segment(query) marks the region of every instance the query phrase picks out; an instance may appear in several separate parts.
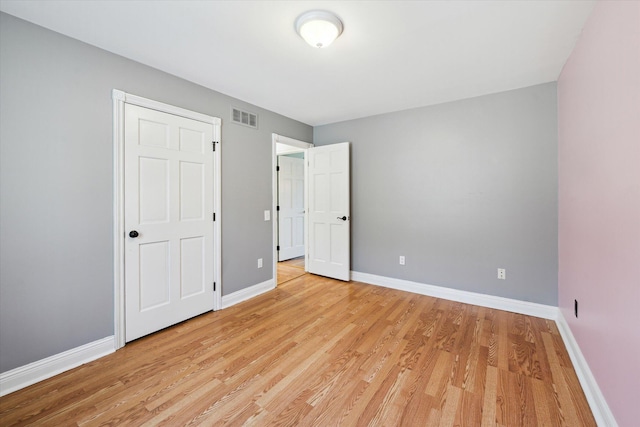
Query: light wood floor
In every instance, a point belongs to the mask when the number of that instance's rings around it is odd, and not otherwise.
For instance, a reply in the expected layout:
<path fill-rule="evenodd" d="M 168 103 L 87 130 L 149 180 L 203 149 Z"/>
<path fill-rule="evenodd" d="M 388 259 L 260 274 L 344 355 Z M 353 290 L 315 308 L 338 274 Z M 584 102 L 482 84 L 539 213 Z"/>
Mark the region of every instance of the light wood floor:
<path fill-rule="evenodd" d="M 305 257 L 300 257 L 289 260 L 277 263 L 277 284 L 279 285 L 283 283 L 293 279 L 301 276 L 305 274 L 304 268 L 305 268 Z"/>
<path fill-rule="evenodd" d="M 306 274 L 256 298 L 218 312 L 212 312 L 138 340 L 115 353 L 0 399 L 0 425 L 52 425 L 210 425 L 389 426 L 594 426 L 595 423 L 554 322 L 516 314 L 432 298 L 355 282 L 345 283 Z"/>

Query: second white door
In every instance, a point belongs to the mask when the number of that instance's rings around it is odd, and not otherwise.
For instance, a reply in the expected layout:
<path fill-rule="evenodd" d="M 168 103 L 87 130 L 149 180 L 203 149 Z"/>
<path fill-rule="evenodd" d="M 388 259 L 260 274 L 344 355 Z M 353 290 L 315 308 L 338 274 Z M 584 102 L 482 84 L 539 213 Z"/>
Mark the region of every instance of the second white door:
<path fill-rule="evenodd" d="M 214 125 L 125 103 L 125 186 L 124 221 L 126 233 L 125 239 L 125 331 L 127 342 L 213 309 L 214 246 L 213 199 L 214 180 L 212 142 L 214 138 Z"/>
<path fill-rule="evenodd" d="M 304 174 L 304 159 L 282 155 L 278 159 L 278 229 L 278 242 L 279 247 L 278 260 L 283 261 L 305 255 L 304 228 L 304 187 L 305 183 Z"/>

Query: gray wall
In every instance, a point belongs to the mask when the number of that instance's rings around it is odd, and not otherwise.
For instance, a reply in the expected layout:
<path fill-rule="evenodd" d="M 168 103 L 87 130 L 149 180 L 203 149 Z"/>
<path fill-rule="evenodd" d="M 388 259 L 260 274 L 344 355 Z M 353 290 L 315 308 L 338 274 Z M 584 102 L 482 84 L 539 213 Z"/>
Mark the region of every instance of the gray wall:
<path fill-rule="evenodd" d="M 319 145 L 348 141 L 352 142 L 352 270 L 463 290 L 557 306 L 557 128 L 556 83 L 542 85 L 433 106 L 321 126 L 314 128 L 314 144 Z M 506 268 L 506 280 L 497 280 L 497 267 Z M 406 266 L 400 266 L 397 259 L 401 255 L 406 256 Z"/>
<path fill-rule="evenodd" d="M 272 223 L 263 221 L 263 211 L 271 208 L 271 132 L 303 140 L 312 140 L 311 127 L 17 19 L 2 13 L 0 19 L 0 317 L 0 371 L 3 372 L 113 334 L 112 209 L 112 110 L 111 89 L 116 89 L 222 118 L 222 274 L 224 295 L 273 278 L 271 268 L 256 269 L 256 258 L 263 258 L 265 267 L 272 263 Z M 260 130 L 255 130 L 229 123 L 231 104 L 260 114 Z"/>

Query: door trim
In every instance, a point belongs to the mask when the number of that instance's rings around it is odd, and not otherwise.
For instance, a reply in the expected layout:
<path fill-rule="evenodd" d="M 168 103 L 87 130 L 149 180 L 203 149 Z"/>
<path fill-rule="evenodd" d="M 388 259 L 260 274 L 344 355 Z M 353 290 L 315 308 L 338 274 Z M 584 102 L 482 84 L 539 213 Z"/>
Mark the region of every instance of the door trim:
<path fill-rule="evenodd" d="M 125 346 L 125 306 L 124 247 L 125 238 L 124 221 L 124 114 L 125 103 L 139 106 L 182 117 L 199 121 L 213 125 L 213 138 L 217 142 L 214 155 L 214 210 L 216 214 L 216 219 L 214 225 L 214 280 L 217 285 L 214 294 L 213 309 L 218 310 L 222 307 L 221 298 L 221 192 L 221 119 L 127 93 L 113 88 L 112 94 L 113 106 L 113 262 L 114 284 L 114 340 L 115 350 Z"/>
<path fill-rule="evenodd" d="M 278 217 L 276 207 L 276 195 L 278 191 L 278 182 L 276 169 L 277 161 L 276 144 L 279 143 L 288 145 L 305 150 L 314 146 L 313 144 L 274 133 L 272 135 L 272 223 L 272 244 L 273 252 L 272 256 L 273 264 L 273 279 L 277 288 L 277 270 L 278 256 L 277 252 L 278 232 Z M 307 229 L 307 202 L 308 192 L 306 187 L 307 177 L 307 161 L 305 152 L 305 162 L 304 166 L 305 182 L 305 194 L 304 198 L 305 212 L 305 266 L 306 264 L 308 234 Z"/>

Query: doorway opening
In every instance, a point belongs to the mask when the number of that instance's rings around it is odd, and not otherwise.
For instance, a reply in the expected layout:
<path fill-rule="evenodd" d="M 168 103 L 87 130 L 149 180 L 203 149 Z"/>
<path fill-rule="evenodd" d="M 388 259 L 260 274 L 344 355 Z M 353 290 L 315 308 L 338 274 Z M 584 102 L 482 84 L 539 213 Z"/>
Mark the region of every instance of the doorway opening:
<path fill-rule="evenodd" d="M 278 135 L 273 133 L 272 143 L 273 147 L 273 243 L 274 248 L 273 257 L 274 262 L 273 273 L 277 285 L 306 274 L 308 228 L 305 217 L 308 197 L 306 193 L 306 151 L 313 144 Z"/>

